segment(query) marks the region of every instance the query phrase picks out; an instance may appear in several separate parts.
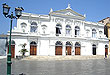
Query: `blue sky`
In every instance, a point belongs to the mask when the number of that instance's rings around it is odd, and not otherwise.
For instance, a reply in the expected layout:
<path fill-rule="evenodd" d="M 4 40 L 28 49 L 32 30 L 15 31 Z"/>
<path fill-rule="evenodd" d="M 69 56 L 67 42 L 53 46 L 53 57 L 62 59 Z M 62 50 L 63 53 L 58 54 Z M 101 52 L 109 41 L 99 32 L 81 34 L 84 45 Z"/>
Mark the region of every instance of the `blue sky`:
<path fill-rule="evenodd" d="M 1 13 L 3 12 L 2 5 L 3 3 L 7 3 L 11 8 L 10 12 L 12 12 L 13 11 L 14 13 L 14 9 L 15 7 L 22 6 L 24 8 L 24 12 L 38 14 L 43 14 L 47 15 L 49 12 L 51 7 L 54 11 L 64 9 L 67 7 L 68 3 L 70 3 L 72 9 L 80 14 L 84 15 L 85 13 L 86 15 L 86 19 L 84 20 L 89 21 L 96 22 L 103 19 L 107 17 L 110 17 L 110 0 L 0 0 L 0 34 L 4 34 L 2 33 L 6 34 L 10 27 L 10 20 L 9 18 L 5 18 L 3 14 Z M 13 27 L 17 26 L 16 25 L 16 20 L 13 20 Z"/>

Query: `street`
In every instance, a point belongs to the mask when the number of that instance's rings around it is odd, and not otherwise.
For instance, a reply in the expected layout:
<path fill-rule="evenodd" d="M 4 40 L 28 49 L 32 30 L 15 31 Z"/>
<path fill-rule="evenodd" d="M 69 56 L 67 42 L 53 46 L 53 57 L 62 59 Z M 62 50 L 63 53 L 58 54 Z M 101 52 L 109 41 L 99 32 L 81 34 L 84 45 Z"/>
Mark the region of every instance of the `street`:
<path fill-rule="evenodd" d="M 20 60 L 12 59 L 12 74 L 16 75 L 20 75 L 18 74 L 23 73 L 27 75 L 110 75 L 110 59 L 97 59 L 81 60 L 57 60 L 45 61 L 29 60 Z M 0 59 L 0 75 L 6 75 L 6 59 Z"/>

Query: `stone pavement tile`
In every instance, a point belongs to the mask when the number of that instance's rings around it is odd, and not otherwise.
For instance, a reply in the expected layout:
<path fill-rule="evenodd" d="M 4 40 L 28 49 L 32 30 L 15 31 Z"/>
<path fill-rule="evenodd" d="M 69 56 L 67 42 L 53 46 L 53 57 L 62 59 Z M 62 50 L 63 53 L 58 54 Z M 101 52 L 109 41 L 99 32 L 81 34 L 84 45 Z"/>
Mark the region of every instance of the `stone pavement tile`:
<path fill-rule="evenodd" d="M 12 74 L 18 75 L 19 73 L 23 73 L 27 75 L 110 75 L 110 61 L 109 59 L 105 60 L 103 59 L 85 60 L 67 60 L 61 61 L 57 60 L 51 61 L 39 61 L 35 60 L 35 59 L 30 61 L 28 60 L 18 60 L 12 59 Z M 1 75 L 6 75 L 6 60 L 4 59 L 2 60 L 0 60 L 0 75 L 3 74 Z"/>

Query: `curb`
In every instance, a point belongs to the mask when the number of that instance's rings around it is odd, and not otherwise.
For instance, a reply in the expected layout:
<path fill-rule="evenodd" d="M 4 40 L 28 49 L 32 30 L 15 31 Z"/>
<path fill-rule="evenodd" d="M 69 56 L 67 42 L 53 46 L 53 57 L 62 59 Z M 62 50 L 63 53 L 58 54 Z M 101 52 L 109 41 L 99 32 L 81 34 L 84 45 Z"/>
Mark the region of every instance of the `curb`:
<path fill-rule="evenodd" d="M 0 60 L 1 59 L 7 58 L 7 56 L 0 56 Z"/>
<path fill-rule="evenodd" d="M 103 54 L 102 56 L 100 55 L 98 56 L 30 56 L 23 59 L 24 60 L 35 60 L 42 61 L 45 60 L 43 61 L 48 60 L 82 60 L 95 59 L 104 59 L 104 58 Z"/>

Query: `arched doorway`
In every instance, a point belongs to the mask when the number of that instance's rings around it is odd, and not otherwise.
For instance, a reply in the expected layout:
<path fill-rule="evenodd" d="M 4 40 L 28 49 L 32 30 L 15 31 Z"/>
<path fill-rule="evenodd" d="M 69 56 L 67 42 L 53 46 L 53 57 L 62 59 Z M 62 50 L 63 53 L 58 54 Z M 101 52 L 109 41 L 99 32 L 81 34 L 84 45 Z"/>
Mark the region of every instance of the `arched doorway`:
<path fill-rule="evenodd" d="M 13 39 L 11 42 L 11 58 L 15 58 L 15 41 Z M 9 52 L 9 43 L 8 45 L 8 52 Z M 8 54 L 8 53 L 7 53 L 7 54 Z"/>
<path fill-rule="evenodd" d="M 37 55 L 37 46 L 36 42 L 32 41 L 30 44 L 30 55 Z"/>
<path fill-rule="evenodd" d="M 93 43 L 92 48 L 93 55 L 96 55 L 96 45 L 94 44 Z"/>
<path fill-rule="evenodd" d="M 71 43 L 68 41 L 66 43 L 66 55 L 71 55 L 71 51 L 72 47 Z"/>
<path fill-rule="evenodd" d="M 57 41 L 55 45 L 55 55 L 62 55 L 62 43 L 59 41 Z"/>
<path fill-rule="evenodd" d="M 75 55 L 80 55 L 80 49 L 81 45 L 77 42 L 75 44 Z"/>
<path fill-rule="evenodd" d="M 105 52 L 108 56 L 108 45 L 105 45 Z"/>

